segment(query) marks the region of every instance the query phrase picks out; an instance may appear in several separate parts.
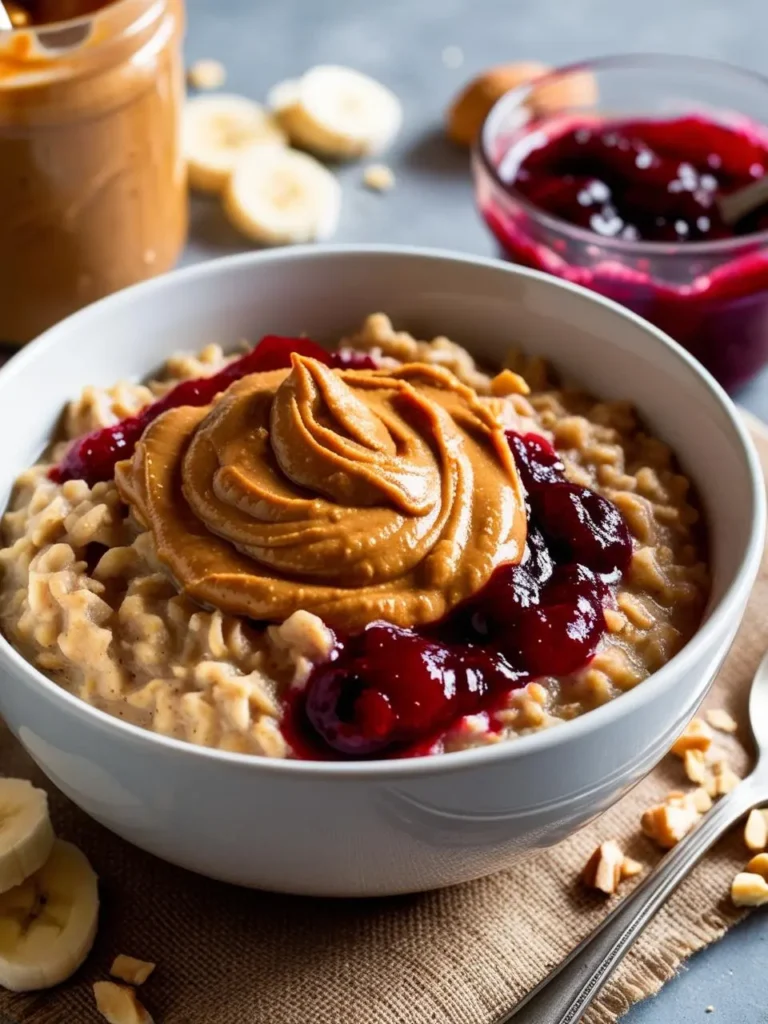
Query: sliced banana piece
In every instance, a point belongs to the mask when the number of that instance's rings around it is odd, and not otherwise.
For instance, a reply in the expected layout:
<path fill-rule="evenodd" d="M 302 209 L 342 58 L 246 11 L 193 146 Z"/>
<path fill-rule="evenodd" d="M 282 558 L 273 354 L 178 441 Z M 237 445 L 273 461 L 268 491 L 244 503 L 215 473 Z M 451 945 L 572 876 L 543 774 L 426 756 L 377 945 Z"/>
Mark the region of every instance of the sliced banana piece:
<path fill-rule="evenodd" d="M 294 150 L 269 147 L 256 147 L 244 154 L 236 164 L 223 196 L 224 210 L 231 223 L 253 241 L 261 245 L 277 245 L 317 241 L 331 237 L 337 227 L 341 204 L 341 189 L 335 177 L 313 157 Z"/>
<path fill-rule="evenodd" d="M 287 142 L 286 137 L 274 117 L 260 105 L 244 97 L 232 94 L 198 95 L 186 102 L 183 117 L 183 144 L 191 187 L 207 192 L 220 192 L 226 184 L 236 161 L 246 149 L 254 145 L 284 146 Z"/>
<path fill-rule="evenodd" d="M 270 110 L 277 114 L 289 107 L 298 102 L 299 92 L 300 80 L 296 79 L 290 79 L 278 83 L 270 89 L 267 95 L 266 103 Z"/>
<path fill-rule="evenodd" d="M 99 903 L 96 876 L 86 857 L 78 848 L 67 842 L 56 840 L 49 858 L 42 868 L 19 885 L 0 896 L 0 985 L 13 991 L 30 991 L 51 987 L 70 977 L 84 961 L 92 946 L 96 933 Z"/>
<path fill-rule="evenodd" d="M 0 894 L 18 885 L 44 865 L 50 854 L 55 838 L 49 817 L 47 796 L 45 792 L 32 786 L 29 780 L 2 778 L 0 782 Z"/>
<path fill-rule="evenodd" d="M 297 82 L 290 81 L 281 83 L 272 90 L 269 101 L 278 119 L 293 143 L 332 159 L 350 159 L 381 152 L 389 145 L 399 130 L 402 120 L 402 106 L 394 93 L 379 82 L 351 68 L 331 65 L 322 65 L 311 69 Z"/>

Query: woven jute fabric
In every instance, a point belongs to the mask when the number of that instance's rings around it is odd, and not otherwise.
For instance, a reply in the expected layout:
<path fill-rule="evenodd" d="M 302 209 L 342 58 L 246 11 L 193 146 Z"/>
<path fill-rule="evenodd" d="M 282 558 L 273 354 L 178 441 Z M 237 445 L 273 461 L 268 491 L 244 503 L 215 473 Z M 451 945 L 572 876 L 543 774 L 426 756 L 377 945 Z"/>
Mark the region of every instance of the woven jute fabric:
<path fill-rule="evenodd" d="M 674 789 L 687 787 L 679 760 L 670 756 L 615 807 L 565 843 L 501 874 L 443 891 L 381 900 L 329 901 L 271 895 L 215 883 L 170 866 L 126 844 L 89 819 L 50 786 L 7 731 L 0 736 L 0 772 L 32 779 L 49 790 L 54 822 L 60 835 L 80 845 L 100 876 L 102 906 L 100 930 L 90 959 L 69 983 L 45 994 L 0 995 L 0 1024 L 99 1024 L 90 984 L 106 977 L 113 957 L 120 952 L 157 962 L 158 967 L 139 994 L 159 1024 L 491 1024 L 560 960 L 602 918 L 612 901 L 584 890 L 577 878 L 588 856 L 602 839 L 617 838 L 628 853 L 650 867 L 660 854 L 638 831 L 642 811 Z M 729 883 L 748 858 L 738 829 L 705 858 L 647 930 L 587 1018 L 592 1024 L 614 1022 L 632 1003 L 657 991 L 689 954 L 719 938 L 740 916 L 728 899 Z M 768 562 L 766 558 L 738 638 L 707 700 L 707 706 L 726 708 L 745 728 L 747 693 L 751 677 L 767 643 Z M 748 768 L 746 732 L 740 739 L 718 734 L 717 742 L 740 774 Z M 755 434 L 764 464 L 768 467 L 768 434 Z"/>

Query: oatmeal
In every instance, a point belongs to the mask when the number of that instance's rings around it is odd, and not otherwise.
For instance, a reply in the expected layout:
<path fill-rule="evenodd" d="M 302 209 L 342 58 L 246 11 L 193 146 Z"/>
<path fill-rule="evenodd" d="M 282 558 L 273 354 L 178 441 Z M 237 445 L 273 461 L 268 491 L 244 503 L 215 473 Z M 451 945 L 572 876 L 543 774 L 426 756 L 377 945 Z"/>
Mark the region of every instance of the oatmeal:
<path fill-rule="evenodd" d="M 219 749 L 279 757 L 446 751 L 492 743 L 575 717 L 631 689 L 670 659 L 697 629 L 709 591 L 700 517 L 692 491 L 668 447 L 646 433 L 629 403 L 597 401 L 580 390 L 559 386 L 543 361 L 513 354 L 495 377 L 481 372 L 467 352 L 445 338 L 419 342 L 376 313 L 330 357 L 299 339 L 287 361 L 272 338 L 238 361 L 215 347 L 169 360 L 161 381 L 85 389 L 64 416 L 65 439 L 53 445 L 48 460 L 21 473 L 3 520 L 0 556 L 0 626 L 26 659 L 74 694 L 105 711 L 161 733 Z M 77 439 L 102 427 L 97 446 Z"/>

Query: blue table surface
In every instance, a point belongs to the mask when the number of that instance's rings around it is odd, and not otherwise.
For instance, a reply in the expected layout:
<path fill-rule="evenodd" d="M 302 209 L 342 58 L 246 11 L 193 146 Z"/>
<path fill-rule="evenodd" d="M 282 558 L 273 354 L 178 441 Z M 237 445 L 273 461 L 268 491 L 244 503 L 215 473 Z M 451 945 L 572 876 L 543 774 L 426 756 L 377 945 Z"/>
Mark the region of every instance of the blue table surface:
<path fill-rule="evenodd" d="M 720 58 L 768 74 L 768 1 L 752 0 L 645 0 L 638 4 L 618 0 L 325 0 L 188 0 L 187 59 L 218 57 L 228 69 L 227 88 L 261 100 L 270 86 L 317 63 L 347 63 L 382 79 L 398 93 L 404 104 L 405 124 L 399 139 L 385 159 L 397 175 L 397 187 L 383 196 L 363 189 L 359 164 L 341 169 L 345 205 L 336 241 L 404 243 L 439 247 L 483 255 L 495 255 L 494 248 L 474 209 L 466 156 L 445 142 L 441 128 L 444 109 L 455 90 L 467 79 L 491 64 L 531 58 L 554 64 L 600 55 L 630 51 L 683 53 Z M 658 996 L 638 1005 L 624 1018 L 627 1024 L 718 1024 L 757 1024 L 768 1021 L 768 917 L 757 912 L 720 942 L 692 958 Z M 224 221 L 215 203 L 200 199 L 193 202 L 191 239 L 183 261 L 187 263 L 248 248 Z M 768 421 L 768 369 L 736 397 L 746 407 Z M 464 60 L 459 68 L 445 65 L 445 48 L 460 48 Z"/>

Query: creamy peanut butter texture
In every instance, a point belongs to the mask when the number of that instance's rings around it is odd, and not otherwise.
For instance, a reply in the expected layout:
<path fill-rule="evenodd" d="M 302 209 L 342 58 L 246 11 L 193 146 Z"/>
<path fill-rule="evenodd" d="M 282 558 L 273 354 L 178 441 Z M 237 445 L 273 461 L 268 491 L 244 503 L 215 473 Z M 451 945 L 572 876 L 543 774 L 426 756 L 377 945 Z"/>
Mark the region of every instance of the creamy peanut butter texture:
<path fill-rule="evenodd" d="M 492 408 L 445 369 L 420 363 L 376 371 L 332 370 L 313 359 L 294 355 L 291 369 L 251 375 L 231 386 L 211 407 L 170 409 L 148 427 L 131 460 L 117 464 L 116 486 L 138 520 L 152 532 L 159 557 L 183 592 L 200 603 L 254 619 L 281 621 L 300 608 L 316 613 L 331 625 L 354 631 L 376 618 L 407 626 L 437 620 L 456 604 L 480 589 L 500 562 L 519 562 L 525 547 L 526 518 L 521 487 L 503 429 Z"/>
<path fill-rule="evenodd" d="M 183 96 L 182 37 L 183 9 L 181 0 L 22 0 L 7 7 L 17 29 L 0 35 L 0 341 L 22 344 L 81 307 L 126 286 L 172 268 L 184 243 L 187 227 L 187 187 L 179 124 Z"/>

